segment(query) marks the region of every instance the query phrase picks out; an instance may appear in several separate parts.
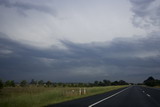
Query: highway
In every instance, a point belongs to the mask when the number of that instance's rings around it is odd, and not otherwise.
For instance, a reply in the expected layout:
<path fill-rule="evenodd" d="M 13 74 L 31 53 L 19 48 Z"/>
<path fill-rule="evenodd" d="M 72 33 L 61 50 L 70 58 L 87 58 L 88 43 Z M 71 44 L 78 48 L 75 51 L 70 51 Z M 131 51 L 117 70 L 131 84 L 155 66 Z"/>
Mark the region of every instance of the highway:
<path fill-rule="evenodd" d="M 144 87 L 140 86 L 131 86 L 129 87 L 120 89 L 105 93 L 88 97 L 74 100 L 57 104 L 47 106 L 50 107 L 160 107 L 160 89 Z"/>

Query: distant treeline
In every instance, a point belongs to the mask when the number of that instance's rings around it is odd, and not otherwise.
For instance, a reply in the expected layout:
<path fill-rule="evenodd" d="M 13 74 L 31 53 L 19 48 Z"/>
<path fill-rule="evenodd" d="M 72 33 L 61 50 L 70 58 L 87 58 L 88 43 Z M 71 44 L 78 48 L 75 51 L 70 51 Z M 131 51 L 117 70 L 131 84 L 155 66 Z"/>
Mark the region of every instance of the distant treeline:
<path fill-rule="evenodd" d="M 7 87 L 14 87 L 18 86 L 21 87 L 34 86 L 41 87 L 39 86 L 48 87 L 87 87 L 102 86 L 106 86 L 121 85 L 129 85 L 129 84 L 133 85 L 133 83 L 127 83 L 126 81 L 122 80 L 112 82 L 109 80 L 95 81 L 92 83 L 64 83 L 60 82 L 58 83 L 49 81 L 45 82 L 42 80 L 38 80 L 40 81 L 36 80 L 33 79 L 29 82 L 25 80 L 20 81 L 22 82 L 17 83 L 16 84 L 14 80 L 9 80 L 2 82 L 4 81 L 0 80 L 0 88 Z M 160 80 L 156 79 L 155 79 L 151 76 L 152 77 L 147 77 L 149 78 L 143 81 L 145 82 L 141 83 L 139 84 L 141 85 L 153 86 L 157 86 L 159 85 L 160 87 Z"/>
<path fill-rule="evenodd" d="M 0 81 L 0 88 L 7 87 L 14 87 L 18 86 L 21 87 L 34 86 L 41 87 L 39 86 L 50 87 L 89 87 L 100 86 L 104 86 L 119 85 L 128 85 L 128 83 L 126 81 L 122 80 L 111 82 L 110 80 L 96 81 L 92 83 L 64 83 L 60 82 L 58 83 L 49 81 L 45 82 L 42 80 L 40 80 L 38 81 L 33 79 L 29 82 L 25 81 L 27 80 L 22 80 L 21 82 L 17 83 L 16 84 L 14 80 L 8 80 L 4 82 L 1 80 Z"/>
<path fill-rule="evenodd" d="M 156 79 L 155 79 L 151 76 L 149 77 L 147 78 L 149 79 L 144 80 L 143 84 L 149 86 L 153 86 L 151 87 L 156 86 L 160 86 L 160 80 Z"/>

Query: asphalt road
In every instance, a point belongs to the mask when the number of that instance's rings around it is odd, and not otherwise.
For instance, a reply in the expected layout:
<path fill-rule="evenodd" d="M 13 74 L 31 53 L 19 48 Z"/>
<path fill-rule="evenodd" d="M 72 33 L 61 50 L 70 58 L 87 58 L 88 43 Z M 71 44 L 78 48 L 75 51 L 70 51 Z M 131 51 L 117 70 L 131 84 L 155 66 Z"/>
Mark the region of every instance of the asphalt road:
<path fill-rule="evenodd" d="M 49 105 L 48 107 L 160 107 L 160 89 L 153 88 L 149 88 L 138 86 L 131 86 L 127 88 L 124 88 L 116 90 L 106 93 L 92 96 L 75 100 L 70 101 L 57 104 L 53 105 Z"/>

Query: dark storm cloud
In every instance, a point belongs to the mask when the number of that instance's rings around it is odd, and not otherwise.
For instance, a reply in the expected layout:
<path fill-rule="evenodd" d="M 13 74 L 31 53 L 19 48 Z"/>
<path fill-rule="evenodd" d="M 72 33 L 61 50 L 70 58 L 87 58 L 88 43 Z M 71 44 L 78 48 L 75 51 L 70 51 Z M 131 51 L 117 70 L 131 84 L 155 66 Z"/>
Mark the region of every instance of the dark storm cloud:
<path fill-rule="evenodd" d="M 133 19 L 133 23 L 134 25 L 140 27 L 144 27 L 142 28 L 146 27 L 146 28 L 151 26 L 152 25 L 156 26 L 160 26 L 160 14 L 159 10 L 160 8 L 160 4 L 159 0 L 130 0 L 130 1 L 132 5 L 132 10 L 134 14 Z"/>
<path fill-rule="evenodd" d="M 98 79 L 108 78 L 115 81 L 114 77 L 121 79 L 126 78 L 126 81 L 135 76 L 135 78 L 139 78 L 143 76 L 153 75 L 160 76 L 159 70 L 160 70 L 160 38 L 157 34 L 153 34 L 145 38 L 140 38 L 138 39 L 135 37 L 127 39 L 123 38 L 116 39 L 109 43 L 99 43 L 79 44 L 64 40 L 60 42 L 68 49 L 50 48 L 52 49 L 38 49 L 21 44 L 6 37 L 7 35 L 0 33 L 0 74 L 0 78 L 7 79 L 14 79 L 18 80 L 23 79 L 31 79 L 31 78 L 48 80 L 47 79 L 58 81 L 88 81 Z M 104 77 L 105 74 L 108 77 Z M 138 80 L 144 80 L 142 78 Z M 133 79 L 129 81 L 134 81 Z"/>
<path fill-rule="evenodd" d="M 0 0 L 0 5 L 4 5 L 6 7 L 10 8 L 14 7 L 19 9 L 19 11 L 23 12 L 20 10 L 31 10 L 31 9 L 39 11 L 50 14 L 55 16 L 56 15 L 56 11 L 47 6 L 44 5 L 40 5 L 36 4 L 38 5 L 34 4 L 26 3 L 19 1 L 12 1 L 12 2 L 9 0 Z"/>

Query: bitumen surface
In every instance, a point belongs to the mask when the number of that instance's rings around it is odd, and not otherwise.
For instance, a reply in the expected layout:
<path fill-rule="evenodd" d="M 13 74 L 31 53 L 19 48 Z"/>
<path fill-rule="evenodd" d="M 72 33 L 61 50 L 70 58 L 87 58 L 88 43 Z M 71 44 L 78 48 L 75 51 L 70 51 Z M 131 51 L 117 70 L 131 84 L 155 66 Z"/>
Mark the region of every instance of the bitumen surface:
<path fill-rule="evenodd" d="M 160 89 L 144 87 L 140 86 L 129 86 L 131 87 L 123 88 L 116 90 L 101 94 L 87 97 L 65 102 L 57 104 L 55 104 L 47 106 L 48 107 L 160 107 Z"/>

